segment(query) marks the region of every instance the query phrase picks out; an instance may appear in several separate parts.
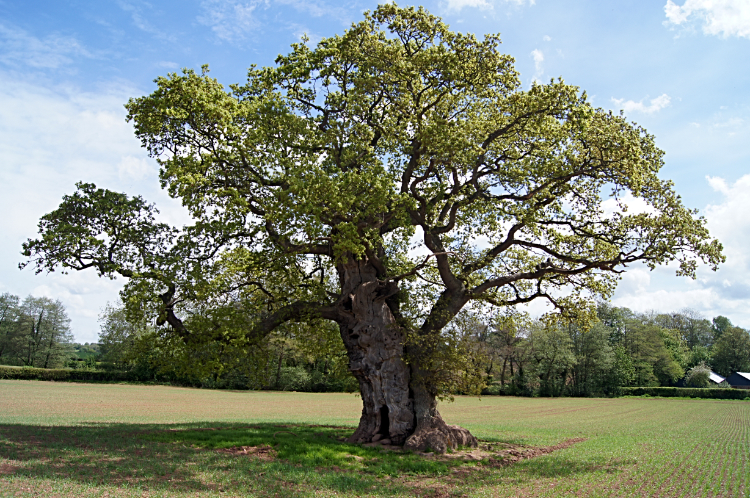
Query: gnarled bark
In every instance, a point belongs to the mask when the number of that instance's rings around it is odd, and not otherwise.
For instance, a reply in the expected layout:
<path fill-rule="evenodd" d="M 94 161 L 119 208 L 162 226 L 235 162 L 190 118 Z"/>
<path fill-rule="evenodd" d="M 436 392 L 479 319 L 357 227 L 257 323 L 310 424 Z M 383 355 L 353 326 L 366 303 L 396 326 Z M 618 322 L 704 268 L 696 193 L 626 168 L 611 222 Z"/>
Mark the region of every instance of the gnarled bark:
<path fill-rule="evenodd" d="M 441 453 L 458 446 L 476 446 L 476 439 L 466 430 L 456 426 L 448 426 L 438 414 L 436 397 L 423 383 L 414 384 L 409 366 L 404 361 L 404 334 L 386 300 L 399 291 L 396 283 L 385 283 L 378 280 L 376 269 L 365 260 L 352 259 L 338 265 L 342 294 L 339 325 L 342 338 L 349 356 L 349 368 L 359 383 L 363 406 L 359 426 L 348 441 L 362 443 L 382 440 L 414 450 L 433 450 Z"/>
<path fill-rule="evenodd" d="M 460 446 L 475 447 L 479 444 L 477 440 L 468 430 L 458 426 L 449 425 L 444 422 L 437 409 L 437 400 L 435 394 L 429 390 L 429 386 L 425 382 L 425 372 L 421 372 L 416 367 L 412 379 L 412 388 L 416 423 L 414 432 L 407 438 L 404 448 L 416 451 L 433 451 L 444 454 L 449 448 L 454 449 Z"/>
<path fill-rule="evenodd" d="M 403 332 L 385 301 L 396 290 L 394 284 L 385 284 L 378 281 L 376 269 L 365 261 L 352 259 L 338 267 L 344 299 L 342 314 L 345 318 L 339 322 L 341 335 L 349 356 L 349 368 L 359 382 L 363 408 L 359 426 L 350 439 L 351 442 L 368 442 L 380 439 L 388 439 L 394 444 L 402 444 L 414 429 L 413 404 L 409 394 L 409 368 L 403 360 Z"/>

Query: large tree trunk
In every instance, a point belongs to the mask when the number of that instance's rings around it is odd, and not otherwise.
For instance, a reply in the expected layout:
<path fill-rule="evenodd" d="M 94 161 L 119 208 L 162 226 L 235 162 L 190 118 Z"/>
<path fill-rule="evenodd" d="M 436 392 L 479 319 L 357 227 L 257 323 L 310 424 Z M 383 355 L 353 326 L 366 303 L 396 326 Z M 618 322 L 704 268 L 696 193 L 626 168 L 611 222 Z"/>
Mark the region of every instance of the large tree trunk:
<path fill-rule="evenodd" d="M 404 361 L 404 332 L 386 301 L 398 291 L 396 284 L 379 282 L 375 268 L 365 260 L 350 258 L 348 262 L 339 264 L 337 268 L 344 298 L 342 314 L 345 318 L 339 322 L 341 335 L 348 353 L 350 370 L 359 382 L 363 408 L 359 426 L 348 441 L 360 443 L 389 440 L 390 444 L 401 445 L 413 450 L 433 450 L 441 453 L 458 446 L 476 446 L 476 439 L 465 429 L 445 424 L 438 413 L 436 395 L 423 380 L 430 378 L 427 373 L 416 371 L 421 382 L 413 382 L 412 370 Z"/>
<path fill-rule="evenodd" d="M 359 426 L 350 439 L 351 442 L 367 442 L 389 439 L 392 444 L 403 444 L 414 428 L 413 404 L 409 392 L 409 368 L 403 360 L 404 333 L 385 301 L 396 289 L 394 284 L 384 284 L 378 281 L 376 269 L 365 261 L 350 258 L 348 262 L 340 264 L 338 268 L 344 301 L 343 314 L 347 317 L 339 323 L 341 335 L 348 353 L 350 370 L 359 382 L 363 408 Z"/>

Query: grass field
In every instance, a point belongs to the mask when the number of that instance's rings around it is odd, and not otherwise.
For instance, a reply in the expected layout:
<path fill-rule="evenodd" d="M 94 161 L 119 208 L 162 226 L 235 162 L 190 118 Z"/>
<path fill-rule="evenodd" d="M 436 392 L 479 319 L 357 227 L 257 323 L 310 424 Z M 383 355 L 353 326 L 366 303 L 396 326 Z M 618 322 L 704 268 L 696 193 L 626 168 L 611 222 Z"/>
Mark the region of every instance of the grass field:
<path fill-rule="evenodd" d="M 198 496 L 425 496 L 440 497 L 571 496 L 750 497 L 750 401 L 621 398 L 617 399 L 538 399 L 502 397 L 460 398 L 440 406 L 446 421 L 468 427 L 495 454 L 451 455 L 443 459 L 344 444 L 339 439 L 354 428 L 362 404 L 355 395 L 216 391 L 153 386 L 72 384 L 28 381 L 0 381 L 0 496 L 114 497 L 119 496 L 177 497 Z M 513 455 L 541 455 L 513 462 Z"/>

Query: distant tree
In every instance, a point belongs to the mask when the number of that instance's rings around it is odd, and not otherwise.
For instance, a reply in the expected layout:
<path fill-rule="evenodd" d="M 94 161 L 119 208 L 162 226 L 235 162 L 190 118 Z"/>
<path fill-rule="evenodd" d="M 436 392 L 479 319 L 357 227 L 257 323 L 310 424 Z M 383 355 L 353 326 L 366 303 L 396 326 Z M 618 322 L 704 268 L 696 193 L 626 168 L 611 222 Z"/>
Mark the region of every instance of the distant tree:
<path fill-rule="evenodd" d="M 725 377 L 730 375 L 735 372 L 740 371 L 746 372 L 750 371 L 750 334 L 745 330 L 739 327 L 732 326 L 726 329 L 714 346 L 712 352 L 712 363 L 717 373 Z"/>
<path fill-rule="evenodd" d="M 684 370 L 675 359 L 665 343 L 665 337 L 669 337 L 666 330 L 652 322 L 646 317 L 628 319 L 622 343 L 632 359 L 635 372 L 633 381 L 635 385 L 641 386 L 658 385 L 668 385 L 684 376 Z"/>
<path fill-rule="evenodd" d="M 654 321 L 660 326 L 667 329 L 676 330 L 689 349 L 699 346 L 709 347 L 713 341 L 713 336 L 711 323 L 695 310 L 686 308 L 677 313 L 661 314 L 654 316 Z"/>
<path fill-rule="evenodd" d="M 518 333 L 522 325 L 516 316 L 497 316 L 493 317 L 490 327 L 490 334 L 487 341 L 490 346 L 490 358 L 494 360 L 491 368 L 488 372 L 501 388 L 512 381 L 520 365 L 522 352 L 518 349 L 524 338 Z"/>
<path fill-rule="evenodd" d="M 133 356 L 132 348 L 137 337 L 144 333 L 145 328 L 144 324 L 128 318 L 124 308 L 108 303 L 99 315 L 99 321 L 100 329 L 98 341 L 102 361 L 112 363 L 116 366 L 122 368 Z"/>
<path fill-rule="evenodd" d="M 622 307 L 615 307 L 605 301 L 601 301 L 597 303 L 597 318 L 609 331 L 611 344 L 620 344 L 625 338 L 629 321 L 635 318 L 635 314 L 630 309 Z"/>
<path fill-rule="evenodd" d="M 65 365 L 71 353 L 73 337 L 69 327 L 70 320 L 63 305 L 60 301 L 44 297 L 37 298 L 30 296 L 21 303 L 19 318 L 19 332 L 15 340 L 16 357 L 23 365 L 44 368 L 57 368 Z"/>
<path fill-rule="evenodd" d="M 715 342 L 719 340 L 724 332 L 732 326 L 731 321 L 726 317 L 720 315 L 714 318 L 713 317 L 711 328 L 712 329 L 713 341 Z"/>
<path fill-rule="evenodd" d="M 19 297 L 4 292 L 0 297 L 0 363 L 5 363 L 9 362 L 14 363 L 18 360 L 15 355 L 18 344 L 20 306 Z"/>
<path fill-rule="evenodd" d="M 605 394 L 614 395 L 621 393 L 621 387 L 633 385 L 636 375 L 636 371 L 632 359 L 625 348 L 621 345 L 614 346 L 614 358 L 612 367 L 605 380 Z"/>
<path fill-rule="evenodd" d="M 617 367 L 614 349 L 609 342 L 610 329 L 599 321 L 588 330 L 583 329 L 575 324 L 570 324 L 567 328 L 571 341 L 575 362 L 570 373 L 570 384 L 567 392 L 574 396 L 589 396 L 605 394 L 611 394 L 613 369 Z"/>
<path fill-rule="evenodd" d="M 707 365 L 711 364 L 711 348 L 703 346 L 694 346 L 689 352 L 687 356 L 687 361 L 686 368 L 691 368 L 702 363 L 707 364 Z"/>
<path fill-rule="evenodd" d="M 542 396 L 560 396 L 565 390 L 568 377 L 576 362 L 576 357 L 573 350 L 573 344 L 565 326 L 538 322 L 529 328 L 529 332 L 523 343 L 523 348 L 527 359 L 525 371 L 527 384 Z"/>

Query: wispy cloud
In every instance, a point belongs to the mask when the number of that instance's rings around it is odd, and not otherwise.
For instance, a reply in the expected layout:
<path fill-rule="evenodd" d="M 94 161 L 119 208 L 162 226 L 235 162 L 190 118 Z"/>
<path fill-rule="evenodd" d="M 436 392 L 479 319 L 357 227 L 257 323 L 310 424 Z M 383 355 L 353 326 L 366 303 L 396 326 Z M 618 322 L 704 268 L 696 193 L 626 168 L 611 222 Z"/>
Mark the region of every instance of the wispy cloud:
<path fill-rule="evenodd" d="M 673 268 L 661 268 L 649 273 L 645 268 L 634 268 L 625 273 L 616 294 L 615 303 L 620 306 L 626 306 L 639 311 L 654 309 L 658 311 L 671 311 L 689 307 L 705 313 L 709 318 L 720 314 L 729 317 L 739 325 L 746 327 L 750 326 L 750 287 L 745 280 L 750 268 L 750 253 L 746 250 L 750 245 L 750 219 L 746 214 L 750 209 L 750 196 L 746 195 L 750 187 L 750 173 L 732 183 L 718 177 L 705 177 L 709 187 L 723 196 L 722 202 L 705 207 L 704 213 L 710 233 L 723 244 L 726 261 L 715 273 L 704 267 L 699 270 L 697 280 L 681 279 L 678 283 L 674 279 Z"/>
<path fill-rule="evenodd" d="M 242 41 L 247 38 L 251 31 L 260 25 L 256 17 L 256 9 L 266 3 L 261 0 L 255 0 L 248 2 L 243 2 L 235 0 L 204 0 L 201 4 L 203 14 L 197 18 L 199 22 L 211 28 L 214 33 L 219 39 L 230 42 Z"/>
<path fill-rule="evenodd" d="M 535 71 L 532 80 L 536 82 L 540 82 L 543 74 L 543 67 L 544 55 L 542 51 L 538 49 L 536 49 L 531 52 L 532 59 L 533 57 L 535 67 Z"/>
<path fill-rule="evenodd" d="M 140 158 L 129 155 L 121 159 L 118 165 L 118 175 L 121 180 L 132 180 L 139 181 L 151 175 L 155 175 L 155 168 L 152 163 L 148 161 L 144 158 Z"/>
<path fill-rule="evenodd" d="M 144 14 L 144 9 L 152 9 L 151 5 L 147 3 L 121 0 L 118 0 L 118 5 L 121 9 L 129 13 L 134 25 L 139 29 L 145 32 L 153 35 L 159 39 L 172 42 L 176 41 L 175 37 L 166 33 L 161 29 L 151 24 L 148 19 L 147 15 Z"/>
<path fill-rule="evenodd" d="M 726 120 L 714 123 L 714 128 L 739 128 L 744 124 L 744 120 L 742 118 L 734 117 Z"/>
<path fill-rule="evenodd" d="M 202 24 L 210 27 L 219 39 L 229 42 L 239 42 L 245 40 L 257 29 L 262 25 L 264 11 L 281 6 L 290 7 L 298 12 L 303 13 L 314 18 L 326 17 L 338 20 L 345 26 L 350 25 L 355 16 L 360 14 L 354 5 L 348 6 L 331 5 L 321 0 L 202 0 L 201 5 L 202 13 L 197 20 Z M 291 23 L 291 28 L 297 37 L 300 25 Z"/>
<path fill-rule="evenodd" d="M 746 0 L 686 0 L 682 6 L 675 4 L 672 0 L 668 0 L 664 8 L 667 19 L 664 24 L 677 26 L 692 24 L 697 22 L 702 24 L 703 33 L 709 35 L 718 35 L 725 38 L 731 36 L 750 38 L 750 1 Z"/>
<path fill-rule="evenodd" d="M 74 37 L 57 34 L 50 34 L 43 38 L 36 37 L 24 30 L 10 25 L 0 24 L 0 63 L 12 66 L 28 66 L 40 69 L 56 69 L 71 64 L 76 57 L 91 58 L 95 56 L 90 52 Z"/>
<path fill-rule="evenodd" d="M 452 11 L 459 11 L 466 7 L 484 9 L 492 9 L 497 2 L 490 0 L 446 0 L 444 5 L 447 10 Z M 535 0 L 500 0 L 505 4 L 515 4 L 516 6 L 531 5 L 535 5 Z"/>
<path fill-rule="evenodd" d="M 654 113 L 668 106 L 672 99 L 666 94 L 663 94 L 651 100 L 649 104 L 644 104 L 643 99 L 637 102 L 632 100 L 625 101 L 624 99 L 617 99 L 613 98 L 611 99 L 613 103 L 621 108 L 626 114 L 634 111 L 649 114 Z"/>
<path fill-rule="evenodd" d="M 95 317 L 106 302 L 116 300 L 122 282 L 98 278 L 95 272 L 76 272 L 63 276 L 57 273 L 36 275 L 31 271 L 19 272 L 16 264 L 21 261 L 20 249 L 22 241 L 34 236 L 39 217 L 57 207 L 63 194 L 73 193 L 75 182 L 83 180 L 111 190 L 143 195 L 148 200 L 157 204 L 161 211 L 160 219 L 181 227 L 188 219 L 183 208 L 159 188 L 157 164 L 146 155 L 133 133 L 132 125 L 125 121 L 126 112 L 122 104 L 131 96 L 141 94 L 141 90 L 123 82 L 102 83 L 98 91 L 92 92 L 64 85 L 44 84 L 0 71 L 0 184 L 3 188 L 0 198 L 0 212 L 13 215 L 0 217 L 0 285 L 13 294 L 46 295 L 63 301 L 71 315 L 74 333 L 79 341 L 95 341 L 98 328 Z"/>

